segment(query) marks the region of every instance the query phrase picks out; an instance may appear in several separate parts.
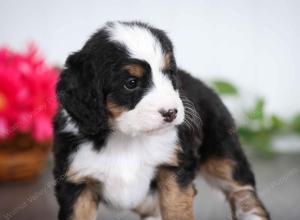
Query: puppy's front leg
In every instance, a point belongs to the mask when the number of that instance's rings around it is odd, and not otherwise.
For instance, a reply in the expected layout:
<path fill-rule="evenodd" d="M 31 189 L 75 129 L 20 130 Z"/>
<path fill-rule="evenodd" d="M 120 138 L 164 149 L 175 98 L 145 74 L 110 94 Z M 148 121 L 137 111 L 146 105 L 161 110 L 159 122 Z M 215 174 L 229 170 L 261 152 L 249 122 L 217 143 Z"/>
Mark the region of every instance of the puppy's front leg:
<path fill-rule="evenodd" d="M 177 181 L 175 172 L 166 168 L 160 168 L 158 175 L 158 186 L 160 207 L 163 220 L 194 220 L 193 206 L 193 202 L 195 194 L 194 189 L 192 183 L 186 186 L 180 186 Z"/>
<path fill-rule="evenodd" d="M 99 199 L 93 188 L 89 186 L 89 184 L 84 183 L 80 184 L 76 184 L 68 182 L 64 182 L 56 185 L 56 195 L 58 200 L 59 206 L 59 211 L 58 220 L 95 220 L 96 218 L 98 205 L 99 203 Z"/>

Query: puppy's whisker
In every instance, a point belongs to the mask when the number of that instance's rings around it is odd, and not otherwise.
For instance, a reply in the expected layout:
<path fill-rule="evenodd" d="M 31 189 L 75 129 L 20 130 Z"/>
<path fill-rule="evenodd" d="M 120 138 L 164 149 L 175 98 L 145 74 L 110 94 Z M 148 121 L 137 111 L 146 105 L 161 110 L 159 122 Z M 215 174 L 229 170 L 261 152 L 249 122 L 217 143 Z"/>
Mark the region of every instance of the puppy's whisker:
<path fill-rule="evenodd" d="M 194 131 L 194 126 L 188 121 L 190 120 L 185 120 L 184 123 L 185 126 L 190 130 Z"/>
<path fill-rule="evenodd" d="M 198 119 L 201 124 L 202 122 L 201 117 L 199 115 L 195 110 L 189 107 L 185 107 L 186 113 L 191 115 L 193 118 Z"/>
<path fill-rule="evenodd" d="M 202 121 L 199 115 L 196 111 L 194 107 L 195 106 L 190 103 L 189 102 L 187 106 L 184 102 L 185 112 L 185 120 L 187 125 L 188 123 L 188 128 L 193 131 L 195 130 L 195 127 L 199 132 L 201 127 Z"/>
<path fill-rule="evenodd" d="M 192 125 L 193 129 L 195 126 L 199 131 L 202 124 L 202 120 L 199 114 L 196 110 L 194 103 L 187 98 L 181 94 L 180 95 L 180 96 L 182 100 L 184 106 L 186 118 L 190 125 Z"/>
<path fill-rule="evenodd" d="M 202 124 L 202 120 L 201 120 L 200 116 L 192 112 L 188 112 L 187 114 L 188 114 L 195 120 L 195 124 L 196 122 L 199 123 L 201 125 Z"/>
<path fill-rule="evenodd" d="M 196 123 L 196 121 L 194 119 L 193 114 L 189 113 L 191 112 L 186 112 L 185 122 L 187 125 L 187 126 L 189 129 L 194 131 L 195 129 L 196 128 L 199 132 L 200 128 L 200 127 L 198 123 Z"/>
<path fill-rule="evenodd" d="M 197 112 L 193 103 L 189 103 L 190 101 L 187 103 L 183 102 L 185 110 L 190 111 L 191 115 L 192 113 L 194 117 L 198 118 L 200 123 L 202 124 L 202 120 L 198 112 Z"/>

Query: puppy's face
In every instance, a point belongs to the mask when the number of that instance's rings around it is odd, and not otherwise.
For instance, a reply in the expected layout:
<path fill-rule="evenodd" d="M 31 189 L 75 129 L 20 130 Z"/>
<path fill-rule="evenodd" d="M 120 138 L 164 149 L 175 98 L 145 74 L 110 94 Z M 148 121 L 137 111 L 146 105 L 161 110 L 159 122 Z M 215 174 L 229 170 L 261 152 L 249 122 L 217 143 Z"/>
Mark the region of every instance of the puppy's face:
<path fill-rule="evenodd" d="M 184 108 L 180 98 L 176 82 L 176 66 L 171 42 L 163 31 L 154 28 L 142 23 L 132 23 L 117 22 L 108 24 L 93 36 L 79 52 L 68 59 L 65 70 L 58 85 L 58 93 L 61 89 L 65 95 L 60 99 L 64 107 L 77 122 L 82 124 L 83 129 L 88 133 L 94 132 L 106 122 L 112 128 L 132 136 L 147 133 L 166 130 L 182 123 L 184 119 Z"/>
<path fill-rule="evenodd" d="M 106 103 L 109 114 L 111 124 L 115 129 L 130 135 L 136 135 L 142 133 L 149 133 L 173 127 L 183 122 L 184 118 L 184 108 L 177 89 L 176 80 L 176 66 L 171 45 L 163 45 L 163 43 L 168 44 L 168 42 L 158 38 L 152 30 L 144 26 L 128 24 L 116 23 L 107 28 L 110 41 L 117 45 L 122 45 L 128 56 L 122 57 L 114 66 L 111 72 L 111 81 L 109 91 L 106 99 Z"/>

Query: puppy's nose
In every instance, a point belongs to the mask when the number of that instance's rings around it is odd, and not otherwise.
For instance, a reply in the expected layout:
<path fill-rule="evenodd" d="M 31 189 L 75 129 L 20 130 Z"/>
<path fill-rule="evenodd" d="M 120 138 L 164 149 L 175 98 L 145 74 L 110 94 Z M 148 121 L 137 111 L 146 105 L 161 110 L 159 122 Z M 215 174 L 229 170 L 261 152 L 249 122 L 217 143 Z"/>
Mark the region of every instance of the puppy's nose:
<path fill-rule="evenodd" d="M 159 111 L 160 113 L 164 119 L 164 121 L 168 122 L 172 122 L 176 117 L 177 115 L 177 109 L 173 108 L 175 109 L 170 109 L 166 111 L 167 110 L 161 110 Z"/>

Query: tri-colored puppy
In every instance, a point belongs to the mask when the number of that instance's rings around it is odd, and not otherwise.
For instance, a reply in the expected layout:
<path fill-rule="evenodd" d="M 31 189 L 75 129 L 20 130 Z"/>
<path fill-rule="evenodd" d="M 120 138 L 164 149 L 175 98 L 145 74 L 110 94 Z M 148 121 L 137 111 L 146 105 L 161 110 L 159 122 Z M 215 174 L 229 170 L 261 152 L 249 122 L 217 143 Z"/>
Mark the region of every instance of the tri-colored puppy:
<path fill-rule="evenodd" d="M 61 106 L 55 120 L 55 144 L 54 148 L 55 160 L 56 195 L 60 206 L 59 220 L 91 220 L 96 218 L 97 206 L 101 203 L 120 209 L 128 209 L 139 213 L 142 219 L 193 220 L 193 201 L 196 194 L 192 182 L 199 173 L 210 183 L 225 193 L 231 207 L 233 218 L 240 220 L 264 220 L 271 219 L 256 194 L 254 176 L 240 145 L 233 120 L 218 96 L 204 84 L 176 66 L 172 43 L 164 32 L 147 24 L 138 22 L 112 22 L 107 24 L 90 38 L 81 50 L 69 56 L 57 86 L 57 93 Z"/>

